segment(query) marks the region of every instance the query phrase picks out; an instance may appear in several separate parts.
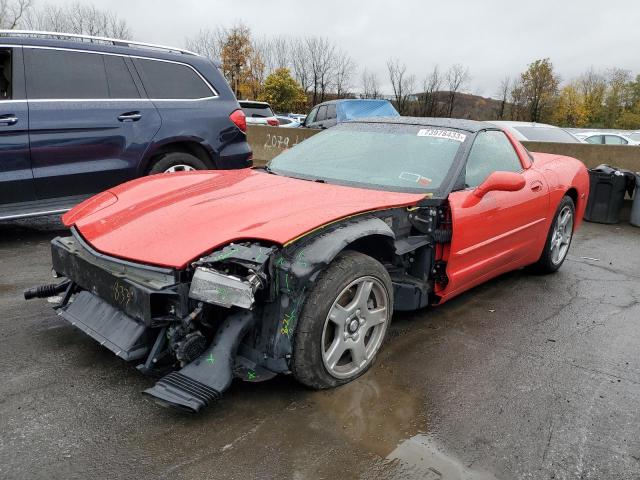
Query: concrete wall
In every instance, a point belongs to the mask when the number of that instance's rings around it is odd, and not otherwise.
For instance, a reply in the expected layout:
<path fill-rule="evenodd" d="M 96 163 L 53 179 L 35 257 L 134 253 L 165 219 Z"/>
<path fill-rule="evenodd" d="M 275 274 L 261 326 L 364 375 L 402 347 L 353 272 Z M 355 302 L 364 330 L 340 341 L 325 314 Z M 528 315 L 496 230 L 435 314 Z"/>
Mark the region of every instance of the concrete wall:
<path fill-rule="evenodd" d="M 537 142 L 522 142 L 531 151 L 564 155 L 573 157 L 582 161 L 587 167 L 592 168 L 603 163 L 635 171 L 640 171 L 640 146 L 599 145 Z M 248 140 L 252 148 L 254 156 L 254 165 L 261 167 L 278 154 L 320 131 L 311 129 L 299 128 L 288 128 L 261 126 L 248 126 Z"/>
<path fill-rule="evenodd" d="M 288 128 L 264 126 L 248 126 L 247 131 L 248 141 L 253 151 L 253 161 L 255 166 L 263 166 L 275 156 L 285 150 L 295 145 L 317 133 L 322 130 L 302 128 Z"/>
<path fill-rule="evenodd" d="M 578 144 L 541 142 L 522 142 L 529 151 L 564 155 L 576 158 L 582 161 L 589 168 L 593 168 L 601 164 L 605 164 L 634 171 L 640 171 L 640 146 L 610 145 Z"/>

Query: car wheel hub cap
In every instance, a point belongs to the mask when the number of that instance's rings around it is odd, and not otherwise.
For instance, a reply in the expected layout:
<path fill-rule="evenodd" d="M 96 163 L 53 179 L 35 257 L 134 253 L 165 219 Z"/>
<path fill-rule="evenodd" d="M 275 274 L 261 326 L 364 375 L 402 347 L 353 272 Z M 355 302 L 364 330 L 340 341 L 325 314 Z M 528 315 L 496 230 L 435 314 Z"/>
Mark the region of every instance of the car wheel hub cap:
<path fill-rule="evenodd" d="M 573 230 L 573 214 L 569 206 L 565 206 L 559 213 L 556 222 L 554 230 L 552 234 L 550 249 L 551 249 L 551 259 L 554 265 L 557 265 L 563 261 L 568 251 L 572 236 Z"/>
<path fill-rule="evenodd" d="M 324 365 L 329 374 L 336 378 L 345 379 L 356 375 L 366 368 L 375 356 L 382 342 L 389 319 L 390 308 L 388 292 L 380 280 L 374 277 L 367 276 L 356 279 L 352 282 L 341 292 L 333 303 L 326 318 L 322 335 L 322 356 Z"/>

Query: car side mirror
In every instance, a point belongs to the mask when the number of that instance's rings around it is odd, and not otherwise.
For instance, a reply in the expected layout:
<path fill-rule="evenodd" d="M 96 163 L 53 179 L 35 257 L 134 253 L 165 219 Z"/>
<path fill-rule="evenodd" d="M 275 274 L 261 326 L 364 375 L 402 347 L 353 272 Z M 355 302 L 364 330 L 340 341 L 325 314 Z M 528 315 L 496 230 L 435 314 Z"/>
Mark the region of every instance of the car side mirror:
<path fill-rule="evenodd" d="M 492 191 L 517 191 L 521 190 L 525 187 L 526 181 L 524 177 L 521 173 L 502 171 L 495 171 L 488 176 L 467 198 L 462 207 L 469 207 L 476 204 L 488 193 Z"/>

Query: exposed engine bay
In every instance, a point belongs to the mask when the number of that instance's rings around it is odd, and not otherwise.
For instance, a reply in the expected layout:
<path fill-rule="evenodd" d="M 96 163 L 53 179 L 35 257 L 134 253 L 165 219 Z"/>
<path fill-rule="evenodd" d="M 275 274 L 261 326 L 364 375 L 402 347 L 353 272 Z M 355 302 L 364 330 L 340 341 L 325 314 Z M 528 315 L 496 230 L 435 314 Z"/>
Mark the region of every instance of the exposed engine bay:
<path fill-rule="evenodd" d="M 74 228 L 70 237 L 58 237 L 52 241 L 53 270 L 56 277 L 65 277 L 62 282 L 25 292 L 25 298 L 63 296 L 56 308 L 59 315 L 126 361 L 137 362 L 140 372 L 160 379 L 144 393 L 157 402 L 191 412 L 197 412 L 219 397 L 230 385 L 233 377 L 252 382 L 267 380 L 279 373 L 289 373 L 297 320 L 304 306 L 306 293 L 320 272 L 344 249 L 357 250 L 380 261 L 390 274 L 393 284 L 395 310 L 413 310 L 438 302 L 438 291 L 447 285 L 446 262 L 452 233 L 450 213 L 446 203 L 433 200 L 420 207 L 398 208 L 354 216 L 322 227 L 282 246 L 251 240 L 230 243 L 193 262 L 183 271 L 134 263 L 101 254 L 92 248 Z"/>

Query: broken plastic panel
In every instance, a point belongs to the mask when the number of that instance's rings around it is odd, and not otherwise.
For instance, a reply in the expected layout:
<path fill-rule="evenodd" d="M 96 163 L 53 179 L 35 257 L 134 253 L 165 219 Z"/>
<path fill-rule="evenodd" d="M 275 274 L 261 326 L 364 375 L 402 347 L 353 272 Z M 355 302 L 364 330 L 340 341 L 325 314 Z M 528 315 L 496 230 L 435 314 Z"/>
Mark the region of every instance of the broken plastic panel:
<path fill-rule="evenodd" d="M 251 309 L 254 303 L 256 291 L 261 284 L 257 276 L 251 276 L 246 279 L 224 274 L 212 269 L 204 267 L 198 267 L 195 272 L 191 284 L 189 294 L 190 298 L 208 303 L 227 307 L 236 306 L 247 309 Z"/>

